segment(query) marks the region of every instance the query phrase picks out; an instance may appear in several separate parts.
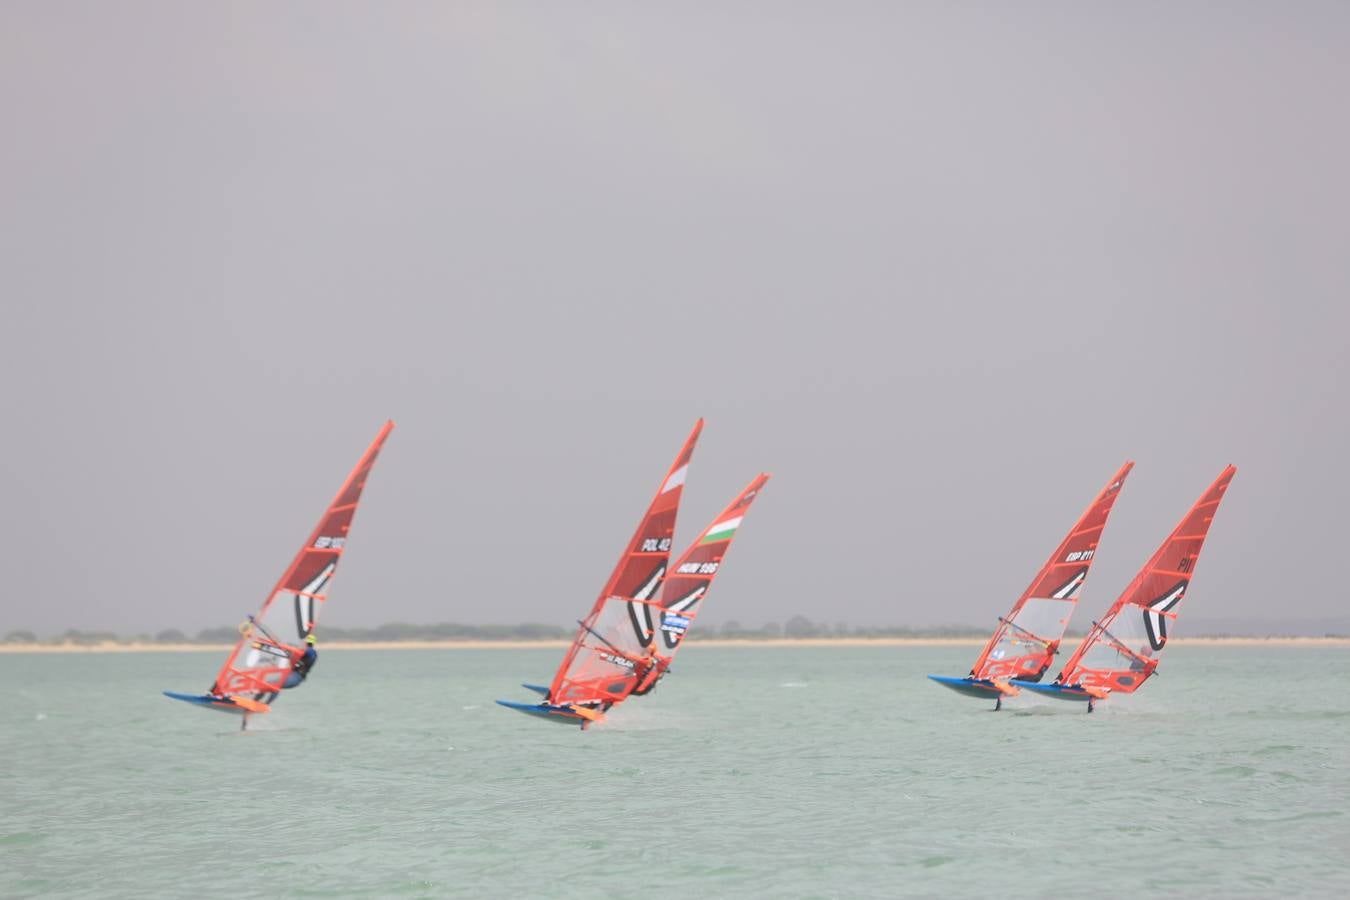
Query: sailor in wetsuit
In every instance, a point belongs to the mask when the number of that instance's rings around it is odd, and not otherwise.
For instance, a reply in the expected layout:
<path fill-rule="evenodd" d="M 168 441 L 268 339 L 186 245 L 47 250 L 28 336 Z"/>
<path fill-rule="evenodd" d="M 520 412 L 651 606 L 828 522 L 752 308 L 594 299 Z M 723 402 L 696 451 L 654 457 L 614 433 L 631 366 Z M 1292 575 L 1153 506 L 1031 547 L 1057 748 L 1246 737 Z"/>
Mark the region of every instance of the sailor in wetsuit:
<path fill-rule="evenodd" d="M 1040 661 L 1039 667 L 1034 671 L 1025 672 L 1014 676 L 1023 681 L 1034 682 L 1040 682 L 1048 671 L 1058 651 L 1059 641 L 1055 641 L 1047 645 L 1045 654 Z"/>
<path fill-rule="evenodd" d="M 636 696 L 644 696 L 649 693 L 668 670 L 670 663 L 670 659 L 657 654 L 654 643 L 646 648 L 646 657 L 639 661 L 635 669 L 637 680 L 634 688 L 630 693 Z"/>
<path fill-rule="evenodd" d="M 317 652 L 315 647 L 316 639 L 312 633 L 306 637 L 306 646 L 304 651 L 293 663 L 293 671 L 289 674 L 283 687 L 289 689 L 300 685 L 306 678 L 317 661 Z"/>

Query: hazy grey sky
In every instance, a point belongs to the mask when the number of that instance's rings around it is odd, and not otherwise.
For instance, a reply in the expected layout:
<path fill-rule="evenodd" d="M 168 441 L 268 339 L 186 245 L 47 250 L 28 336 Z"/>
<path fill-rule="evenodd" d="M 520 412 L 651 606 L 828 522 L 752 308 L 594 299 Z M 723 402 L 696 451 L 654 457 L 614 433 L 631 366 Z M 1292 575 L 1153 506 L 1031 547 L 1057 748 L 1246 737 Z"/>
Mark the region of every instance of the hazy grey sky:
<path fill-rule="evenodd" d="M 384 418 L 398 421 L 365 497 L 324 621 L 345 627 L 390 621 L 569 622 L 589 607 L 694 418 L 709 419 L 686 486 L 681 544 L 761 469 L 776 474 L 742 530 L 703 621 L 779 622 L 797 613 L 832 622 L 994 624 L 1104 481 L 1126 457 L 1137 460 L 1084 594 L 1080 624 L 1106 606 L 1226 462 L 1241 468 L 1208 541 L 1183 618 L 1344 615 L 1348 346 L 1350 5 L 1326 4 L 557 4 L 241 4 L 9 2 L 0 7 L 0 420 L 3 424 L 0 629 L 110 628 L 125 632 L 234 623 L 259 603 Z"/>

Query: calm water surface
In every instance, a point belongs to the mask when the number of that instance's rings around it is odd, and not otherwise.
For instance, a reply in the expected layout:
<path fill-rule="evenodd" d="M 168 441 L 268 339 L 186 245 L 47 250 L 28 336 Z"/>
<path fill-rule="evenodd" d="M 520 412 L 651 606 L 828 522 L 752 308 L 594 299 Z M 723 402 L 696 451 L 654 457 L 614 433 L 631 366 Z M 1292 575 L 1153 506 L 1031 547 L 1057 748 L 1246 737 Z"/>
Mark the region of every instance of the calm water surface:
<path fill-rule="evenodd" d="M 310 680 L 242 735 L 235 718 L 164 699 L 160 689 L 203 689 L 220 661 L 213 654 L 0 655 L 8 697 L 0 718 L 0 896 L 174 897 L 479 896 L 505 895 L 647 897 L 703 894 L 800 897 L 1126 895 L 1350 895 L 1350 694 L 1318 687 L 1350 684 L 1350 652 L 1343 648 L 1228 648 L 1175 646 L 1160 675 L 1135 697 L 1111 700 L 1089 717 L 1078 704 L 1019 699 L 1001 713 L 928 682 L 924 673 L 964 674 L 974 648 L 689 648 L 659 690 L 614 712 L 608 724 L 585 733 L 497 708 L 494 697 L 528 699 L 518 681 L 548 679 L 560 650 L 329 651 Z"/>

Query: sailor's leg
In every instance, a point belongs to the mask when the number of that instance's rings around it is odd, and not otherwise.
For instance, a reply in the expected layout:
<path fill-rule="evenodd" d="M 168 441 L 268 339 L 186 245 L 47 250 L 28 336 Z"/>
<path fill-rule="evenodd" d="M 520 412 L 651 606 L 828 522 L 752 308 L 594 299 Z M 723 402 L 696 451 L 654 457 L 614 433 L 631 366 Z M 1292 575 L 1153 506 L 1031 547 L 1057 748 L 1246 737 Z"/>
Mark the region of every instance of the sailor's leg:
<path fill-rule="evenodd" d="M 1089 699 L 1087 705 L 1087 713 L 1092 713 L 1095 708 L 1095 702 L 1093 699 Z"/>
<path fill-rule="evenodd" d="M 248 713 L 244 713 L 241 717 L 241 725 L 240 730 L 241 732 L 246 731 L 247 727 L 248 719 Z"/>
<path fill-rule="evenodd" d="M 995 711 L 1001 710 L 1002 704 L 1002 695 L 1000 694 L 996 699 Z"/>

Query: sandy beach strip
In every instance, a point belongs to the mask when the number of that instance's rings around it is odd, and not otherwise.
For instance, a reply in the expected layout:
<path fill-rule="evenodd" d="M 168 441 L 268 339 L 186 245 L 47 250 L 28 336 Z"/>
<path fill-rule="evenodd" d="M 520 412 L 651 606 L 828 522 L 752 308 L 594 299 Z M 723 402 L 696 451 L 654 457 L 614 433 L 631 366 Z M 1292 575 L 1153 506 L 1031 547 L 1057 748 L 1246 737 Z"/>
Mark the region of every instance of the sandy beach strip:
<path fill-rule="evenodd" d="M 742 639 L 692 640 L 688 646 L 713 648 L 874 647 L 980 647 L 986 639 L 968 638 L 883 637 L 867 638 Z M 320 650 L 458 650 L 564 648 L 571 644 L 566 640 L 502 641 L 468 640 L 411 640 L 378 642 L 319 642 Z M 112 643 L 88 644 L 0 644 L 0 653 L 52 653 L 227 652 L 231 645 L 136 643 Z M 1168 642 L 1179 646 L 1221 646 L 1350 647 L 1350 637 L 1177 637 Z"/>

